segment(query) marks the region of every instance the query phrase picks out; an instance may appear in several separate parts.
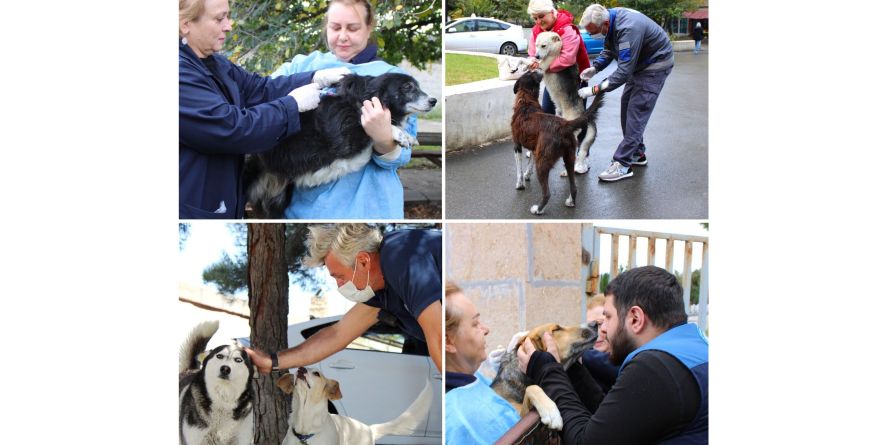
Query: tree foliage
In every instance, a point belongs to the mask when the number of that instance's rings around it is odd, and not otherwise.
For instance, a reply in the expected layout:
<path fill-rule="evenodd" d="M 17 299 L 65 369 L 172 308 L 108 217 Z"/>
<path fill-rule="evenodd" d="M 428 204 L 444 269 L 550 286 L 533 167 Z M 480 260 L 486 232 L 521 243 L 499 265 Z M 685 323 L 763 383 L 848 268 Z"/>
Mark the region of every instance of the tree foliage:
<path fill-rule="evenodd" d="M 215 263 L 204 269 L 203 276 L 204 281 L 215 285 L 222 294 L 232 295 L 246 288 L 248 264 L 247 245 L 248 235 L 247 224 L 240 223 L 228 224 L 234 239 L 234 244 L 239 253 L 233 258 L 226 254 L 222 254 L 221 258 Z M 308 268 L 303 265 L 302 259 L 306 252 L 305 240 L 308 233 L 307 224 L 285 224 L 285 236 L 284 257 L 291 283 L 297 284 L 307 292 L 316 293 L 322 288 L 321 271 L 315 268 Z"/>
<path fill-rule="evenodd" d="M 241 223 L 234 223 L 228 225 L 234 239 L 234 245 L 239 253 L 233 258 L 224 253 L 217 262 L 205 268 L 202 276 L 204 281 L 215 285 L 222 294 L 231 295 L 247 288 L 248 256 L 247 252 L 248 234 L 247 224 Z M 303 259 L 307 252 L 306 240 L 308 233 L 308 224 L 285 224 L 285 235 L 284 258 L 291 284 L 297 284 L 303 291 L 315 294 L 324 289 L 326 273 L 324 268 L 309 268 L 303 265 Z M 408 224 L 388 224 L 380 226 L 383 233 L 402 228 L 434 228 L 433 224 Z"/>
<path fill-rule="evenodd" d="M 306 54 L 316 50 L 326 50 L 323 22 L 328 1 L 239 0 L 231 3 L 231 14 L 234 25 L 225 49 L 230 60 L 251 71 L 266 74 L 273 72 L 280 65 L 298 54 Z M 379 56 L 390 64 L 397 65 L 405 59 L 422 70 L 428 63 L 441 59 L 441 0 L 369 0 L 375 9 L 377 22 L 373 35 L 379 47 Z"/>
<path fill-rule="evenodd" d="M 179 247 L 180 251 L 184 249 L 186 242 L 190 235 L 190 223 L 179 223 Z"/>
<path fill-rule="evenodd" d="M 665 27 L 669 19 L 680 18 L 683 12 L 697 10 L 701 4 L 701 0 L 621 0 L 620 6 L 631 8 L 640 11 L 663 27 Z"/>

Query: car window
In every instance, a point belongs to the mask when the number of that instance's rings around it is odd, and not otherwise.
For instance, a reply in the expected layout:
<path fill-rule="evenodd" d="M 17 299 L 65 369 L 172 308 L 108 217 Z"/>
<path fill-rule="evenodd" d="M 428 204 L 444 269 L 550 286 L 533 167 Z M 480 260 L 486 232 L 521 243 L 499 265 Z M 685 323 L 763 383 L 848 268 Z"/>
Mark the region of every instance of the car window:
<path fill-rule="evenodd" d="M 468 20 L 457 24 L 453 26 L 454 32 L 469 32 L 474 31 L 476 25 L 476 21 L 472 20 Z"/>
<path fill-rule="evenodd" d="M 346 348 L 352 350 L 363 350 L 425 356 L 429 355 L 426 344 L 408 335 L 400 328 L 381 321 L 372 326 L 359 337 L 352 341 Z M 322 329 L 335 323 L 331 322 L 302 330 L 302 337 L 307 339 Z"/>
<path fill-rule="evenodd" d="M 477 31 L 497 31 L 505 29 L 503 26 L 498 23 L 484 20 L 479 20 L 477 27 Z"/>

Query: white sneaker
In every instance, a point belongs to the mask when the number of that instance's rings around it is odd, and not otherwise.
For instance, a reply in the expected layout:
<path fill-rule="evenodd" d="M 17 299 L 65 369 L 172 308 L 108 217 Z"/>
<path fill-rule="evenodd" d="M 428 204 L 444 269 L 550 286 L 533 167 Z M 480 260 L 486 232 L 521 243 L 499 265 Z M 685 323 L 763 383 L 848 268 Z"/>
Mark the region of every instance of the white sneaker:
<path fill-rule="evenodd" d="M 619 180 L 627 178 L 633 176 L 632 168 L 622 166 L 619 162 L 613 161 L 611 165 L 603 172 L 598 176 L 600 180 L 610 182 Z"/>

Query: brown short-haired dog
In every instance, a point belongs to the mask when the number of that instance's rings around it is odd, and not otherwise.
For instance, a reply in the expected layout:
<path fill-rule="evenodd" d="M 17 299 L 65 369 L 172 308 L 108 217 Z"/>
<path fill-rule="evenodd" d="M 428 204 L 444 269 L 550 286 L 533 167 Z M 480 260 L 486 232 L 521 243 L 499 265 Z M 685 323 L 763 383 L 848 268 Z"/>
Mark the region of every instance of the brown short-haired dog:
<path fill-rule="evenodd" d="M 574 207 L 576 191 L 574 167 L 577 143 L 575 132 L 595 121 L 599 109 L 603 103 L 603 94 L 597 94 L 590 107 L 579 117 L 569 120 L 543 112 L 538 100 L 542 75 L 537 72 L 528 72 L 519 78 L 514 85 L 515 100 L 511 126 L 518 175 L 516 189 L 520 190 L 524 189 L 524 182 L 529 179 L 529 168 L 524 172 L 522 168 L 522 147 L 533 152 L 537 175 L 542 188 L 543 195 L 541 203 L 531 207 L 529 212 L 541 216 L 550 197 L 548 178 L 550 171 L 559 159 L 563 159 L 570 184 L 570 196 L 564 204 L 568 207 Z"/>
<path fill-rule="evenodd" d="M 491 385 L 492 389 L 511 404 L 519 412 L 521 417 L 525 416 L 533 406 L 538 410 L 543 423 L 552 429 L 558 430 L 562 428 L 562 420 L 554 402 L 548 397 L 538 385 L 532 385 L 528 377 L 519 370 L 516 351 L 528 337 L 538 350 L 546 350 L 542 337 L 545 332 L 549 332 L 556 343 L 561 357 L 561 362 L 565 369 L 576 362 L 584 351 L 592 347 L 596 338 L 595 332 L 583 327 L 564 327 L 554 323 L 548 323 L 534 328 L 516 343 L 516 347 L 502 355 L 498 372 Z"/>

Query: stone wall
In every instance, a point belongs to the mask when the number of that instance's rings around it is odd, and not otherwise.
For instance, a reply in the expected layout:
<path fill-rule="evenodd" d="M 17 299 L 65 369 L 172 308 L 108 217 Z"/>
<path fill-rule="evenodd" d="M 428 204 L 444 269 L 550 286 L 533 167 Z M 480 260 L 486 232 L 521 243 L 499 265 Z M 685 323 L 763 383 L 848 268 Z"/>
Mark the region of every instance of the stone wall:
<path fill-rule="evenodd" d="M 566 325 L 577 325 L 583 321 L 581 266 L 581 224 L 528 223 L 446 223 L 446 279 L 457 283 L 477 307 L 481 315 L 481 320 L 492 330 L 487 338 L 488 351 L 507 344 L 514 333 L 543 323 L 554 322 Z"/>

